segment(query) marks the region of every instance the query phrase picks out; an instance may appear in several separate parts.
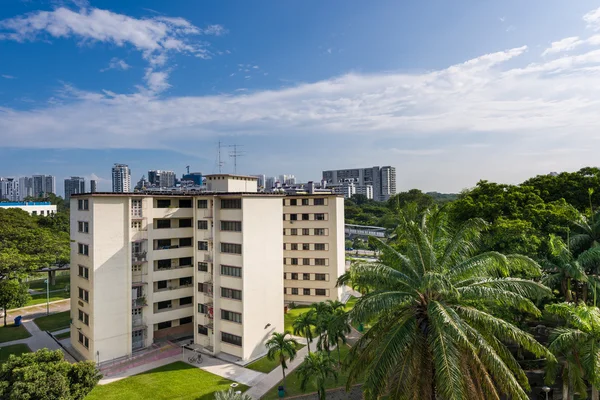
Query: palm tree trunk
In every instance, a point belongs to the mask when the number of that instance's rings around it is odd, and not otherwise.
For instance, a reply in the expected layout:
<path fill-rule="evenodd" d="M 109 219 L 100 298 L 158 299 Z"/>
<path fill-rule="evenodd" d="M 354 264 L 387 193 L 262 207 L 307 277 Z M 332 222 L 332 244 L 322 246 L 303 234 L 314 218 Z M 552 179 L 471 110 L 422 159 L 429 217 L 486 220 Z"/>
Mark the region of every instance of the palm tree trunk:
<path fill-rule="evenodd" d="M 571 302 L 570 278 L 567 278 L 566 283 L 565 298 L 566 302 Z"/>
<path fill-rule="evenodd" d="M 562 399 L 565 400 L 569 400 L 569 387 L 568 376 L 566 379 L 563 375 Z"/>
<path fill-rule="evenodd" d="M 7 307 L 3 308 L 4 312 L 4 327 L 8 326 L 7 325 L 7 308 L 5 308 Z"/>
<path fill-rule="evenodd" d="M 283 362 L 282 365 L 282 370 L 283 376 L 282 385 L 284 389 L 285 392 L 285 379 L 286 377 L 285 372 L 285 368 L 283 366 Z"/>
<path fill-rule="evenodd" d="M 340 349 L 339 340 L 336 345 L 337 345 L 338 361 L 338 365 L 341 365 L 341 358 Z"/>
<path fill-rule="evenodd" d="M 600 400 L 599 392 L 597 388 L 594 386 L 592 386 L 592 400 Z"/>
<path fill-rule="evenodd" d="M 306 331 L 305 329 L 305 333 L 307 342 L 308 353 L 310 354 L 311 353 L 310 348 L 310 327 L 308 327 Z"/>

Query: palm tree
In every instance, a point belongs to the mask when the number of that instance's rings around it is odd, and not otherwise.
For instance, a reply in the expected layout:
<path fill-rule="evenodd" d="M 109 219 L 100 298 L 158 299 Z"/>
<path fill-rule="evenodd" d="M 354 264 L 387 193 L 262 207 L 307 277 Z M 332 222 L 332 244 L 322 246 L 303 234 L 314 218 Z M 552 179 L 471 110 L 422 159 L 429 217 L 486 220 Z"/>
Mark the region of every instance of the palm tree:
<path fill-rule="evenodd" d="M 575 234 L 569 237 L 569 244 L 573 251 L 578 252 L 584 251 L 591 248 L 600 246 L 600 210 L 590 217 L 580 215 L 579 219 L 573 222 Z"/>
<path fill-rule="evenodd" d="M 329 305 L 331 311 L 334 313 L 338 310 L 343 310 L 345 306 L 342 302 L 336 299 L 337 300 L 327 300 L 327 304 Z"/>
<path fill-rule="evenodd" d="M 569 303 L 546 305 L 546 311 L 559 317 L 566 321 L 566 325 L 554 329 L 550 337 L 549 349 L 562 363 L 563 399 L 571 399 L 575 390 L 584 395 L 588 390 L 584 379 L 592 384 L 592 400 L 599 400 L 600 376 L 600 369 L 598 365 L 600 361 L 600 311 L 597 307 L 587 306 L 581 303 L 577 305 Z M 559 362 L 549 364 L 547 372 L 547 379 L 549 383 L 554 381 L 559 364 Z"/>
<path fill-rule="evenodd" d="M 279 359 L 279 362 L 282 368 L 283 377 L 283 381 L 282 383 L 285 390 L 285 369 L 287 368 L 286 359 L 293 360 L 296 356 L 298 344 L 296 340 L 290 337 L 288 339 L 289 332 L 282 333 L 274 332 L 271 337 L 266 343 L 266 346 L 268 350 L 267 355 L 268 359 L 272 360 Z"/>
<path fill-rule="evenodd" d="M 220 391 L 215 393 L 215 400 L 252 400 L 254 399 L 250 396 L 242 393 L 237 393 L 231 388 L 227 391 Z"/>
<path fill-rule="evenodd" d="M 297 373 L 299 374 L 301 381 L 300 387 L 303 392 L 305 391 L 309 382 L 312 382 L 317 389 L 317 395 L 319 400 L 323 400 L 326 399 L 325 383 L 328 377 L 333 377 L 337 383 L 338 376 L 335 364 L 335 360 L 330 355 L 325 352 L 320 351 L 313 353 L 307 354 L 302 364 L 297 369 Z"/>
<path fill-rule="evenodd" d="M 328 324 L 326 334 L 326 339 L 329 345 L 337 347 L 338 359 L 338 363 L 341 365 L 342 362 L 340 350 L 340 341 L 345 345 L 347 341 L 345 336 L 351 332 L 351 326 L 349 320 L 348 314 L 342 309 L 338 309 L 332 316 Z"/>
<path fill-rule="evenodd" d="M 328 322 L 333 311 L 331 305 L 326 302 L 320 302 L 318 303 L 313 303 L 311 306 L 312 310 L 314 313 L 316 321 L 316 326 L 315 324 L 316 331 L 319 335 L 319 339 L 317 343 L 317 348 L 322 351 L 322 346 L 325 342 L 323 340 L 323 336 L 326 331 Z"/>
<path fill-rule="evenodd" d="M 312 329 L 316 326 L 317 322 L 313 310 L 300 314 L 294 321 L 293 324 L 293 335 L 304 335 L 307 340 L 307 345 L 308 351 L 310 354 L 310 343 L 313 338 L 313 334 Z"/>
<path fill-rule="evenodd" d="M 394 399 L 452 400 L 475 399 L 499 399 L 502 393 L 513 399 L 528 399 L 526 392 L 529 388 L 527 377 L 509 350 L 507 344 L 517 345 L 540 357 L 544 356 L 553 360 L 554 356 L 530 335 L 508 322 L 493 315 L 495 311 L 508 308 L 538 316 L 540 312 L 531 299 L 539 299 L 552 293 L 542 284 L 526 279 L 508 277 L 515 269 L 538 277 L 541 273 L 539 266 L 529 258 L 518 255 L 505 256 L 496 252 L 477 253 L 479 240 L 487 224 L 479 219 L 467 221 L 455 230 L 450 228 L 443 211 L 426 212 L 420 223 L 404 219 L 401 226 L 404 254 L 379 241 L 385 262 L 357 264 L 338 280 L 338 285 L 350 281 L 367 285 L 375 290 L 357 300 L 349 316 L 356 322 L 375 321 L 370 330 L 355 344 L 346 360 L 349 371 L 348 390 L 359 376 L 364 376 L 364 395 L 369 400 L 387 393 Z"/>

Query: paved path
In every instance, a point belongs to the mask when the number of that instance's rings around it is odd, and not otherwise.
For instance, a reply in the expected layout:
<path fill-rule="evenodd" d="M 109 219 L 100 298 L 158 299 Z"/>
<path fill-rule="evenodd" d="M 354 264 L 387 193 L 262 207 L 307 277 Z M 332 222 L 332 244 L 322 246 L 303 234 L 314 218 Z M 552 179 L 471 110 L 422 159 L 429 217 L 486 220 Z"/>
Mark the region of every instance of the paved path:
<path fill-rule="evenodd" d="M 29 316 L 33 316 L 34 319 L 40 316 L 46 315 L 46 303 L 41 304 L 25 307 L 17 309 L 13 309 L 8 311 L 8 319 L 13 320 L 16 316 L 21 315 L 25 319 Z M 61 312 L 70 310 L 70 299 L 66 299 L 50 302 L 50 313 Z"/>

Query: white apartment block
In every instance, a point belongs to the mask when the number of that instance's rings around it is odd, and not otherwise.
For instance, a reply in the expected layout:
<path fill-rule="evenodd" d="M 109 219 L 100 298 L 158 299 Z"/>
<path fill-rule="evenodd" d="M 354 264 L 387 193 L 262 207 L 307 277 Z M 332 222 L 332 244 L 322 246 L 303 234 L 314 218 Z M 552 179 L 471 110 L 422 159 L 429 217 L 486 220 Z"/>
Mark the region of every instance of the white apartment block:
<path fill-rule="evenodd" d="M 345 182 L 351 182 L 358 186 L 372 186 L 373 198 L 376 201 L 386 201 L 396 193 L 396 178 L 395 167 L 387 166 L 381 167 L 375 166 L 367 168 L 359 168 L 340 170 L 331 170 L 322 172 L 322 178 L 326 181 L 328 185 L 339 185 Z"/>
<path fill-rule="evenodd" d="M 127 193 L 131 191 L 131 172 L 128 165 L 122 164 L 114 164 L 112 171 L 112 191 L 118 193 Z"/>
<path fill-rule="evenodd" d="M 19 184 L 19 180 L 15 178 L 6 178 L 0 177 L 0 199 L 8 200 L 9 201 L 16 202 L 21 200 L 20 195 Z"/>
<path fill-rule="evenodd" d="M 309 304 L 327 300 L 340 300 L 342 293 L 342 289 L 336 287 L 337 278 L 345 272 L 344 231 L 344 198 L 333 194 L 300 194 L 286 196 L 284 200 L 283 212 L 284 228 L 284 275 L 285 298 L 286 302 L 305 303 Z"/>
<path fill-rule="evenodd" d="M 23 210 L 27 212 L 31 215 L 46 216 L 50 216 L 57 213 L 57 206 L 53 205 L 49 202 L 0 202 L 0 208 L 6 209 L 7 208 L 18 208 Z"/>

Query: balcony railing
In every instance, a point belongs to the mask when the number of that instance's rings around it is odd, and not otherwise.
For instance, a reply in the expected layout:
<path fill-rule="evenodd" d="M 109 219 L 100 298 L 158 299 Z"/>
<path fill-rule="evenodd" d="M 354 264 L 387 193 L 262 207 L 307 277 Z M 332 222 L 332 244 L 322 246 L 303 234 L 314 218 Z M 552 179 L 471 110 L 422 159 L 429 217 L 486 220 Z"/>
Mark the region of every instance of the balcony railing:
<path fill-rule="evenodd" d="M 141 316 L 136 316 L 132 317 L 132 325 L 134 328 L 147 326 L 146 325 L 144 318 Z"/>
<path fill-rule="evenodd" d="M 211 262 L 213 261 L 213 257 L 212 254 L 205 254 L 204 257 L 204 261 L 207 262 Z"/>
<path fill-rule="evenodd" d="M 213 218 L 213 213 L 212 209 L 208 209 L 206 210 L 205 210 L 204 214 L 204 218 Z"/>
<path fill-rule="evenodd" d="M 132 210 L 131 213 L 131 218 L 134 219 L 144 219 L 142 210 Z"/>
<path fill-rule="evenodd" d="M 132 263 L 142 263 L 147 261 L 147 254 L 144 250 L 144 252 L 136 252 L 132 253 Z"/>
<path fill-rule="evenodd" d="M 154 250 L 161 250 L 176 249 L 181 247 L 178 245 L 168 245 L 166 246 L 156 246 L 155 245 Z M 188 246 L 186 247 L 190 247 L 192 246 Z"/>
<path fill-rule="evenodd" d="M 133 299 L 132 300 L 132 307 L 134 308 L 138 308 L 147 306 L 146 296 L 142 296 L 141 297 Z"/>

